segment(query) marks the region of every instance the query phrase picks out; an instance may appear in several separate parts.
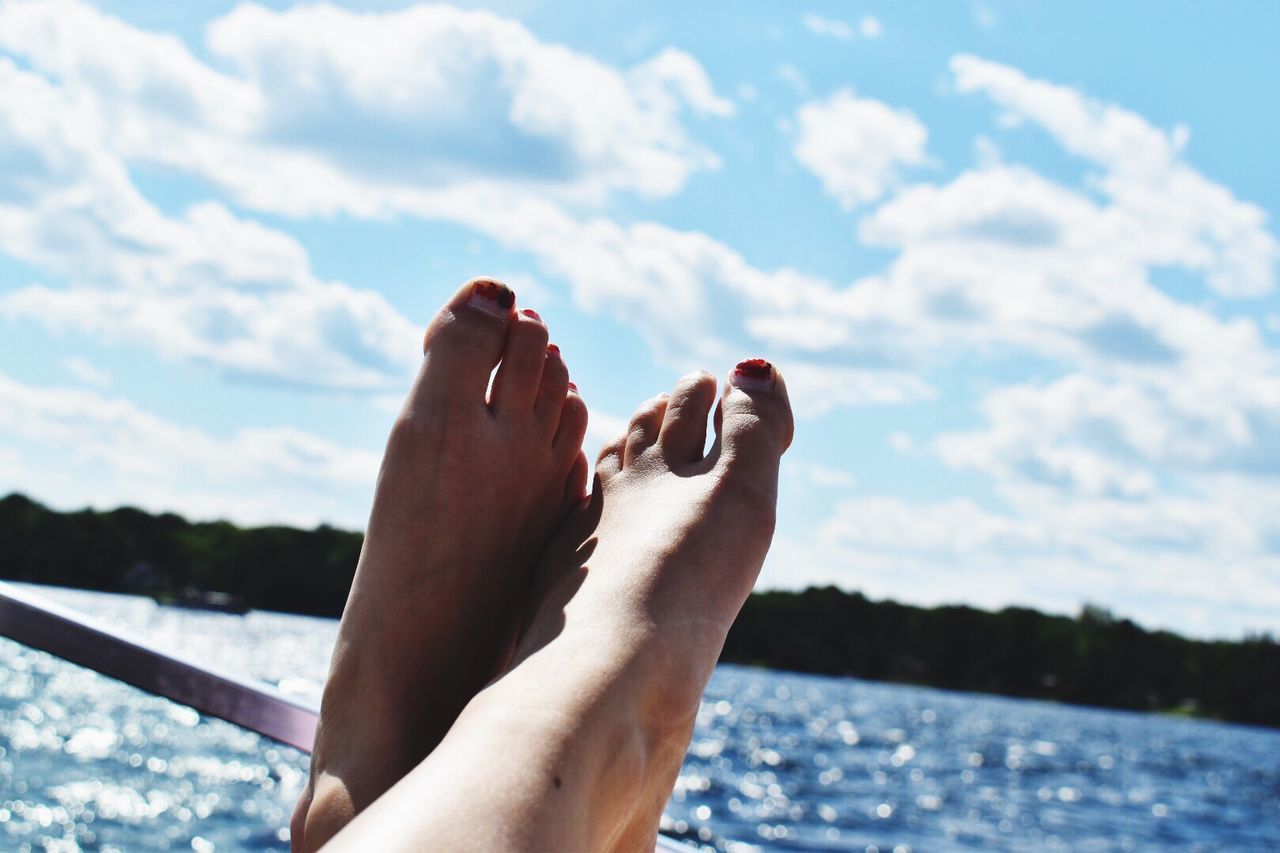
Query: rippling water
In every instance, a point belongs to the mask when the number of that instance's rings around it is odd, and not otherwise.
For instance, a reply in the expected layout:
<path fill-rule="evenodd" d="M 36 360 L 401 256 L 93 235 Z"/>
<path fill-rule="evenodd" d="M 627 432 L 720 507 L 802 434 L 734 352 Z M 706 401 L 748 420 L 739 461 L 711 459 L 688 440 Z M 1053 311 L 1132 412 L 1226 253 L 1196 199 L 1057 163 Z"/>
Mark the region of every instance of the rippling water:
<path fill-rule="evenodd" d="M 1280 849 L 1280 732 L 1242 727 L 724 666 L 718 670 L 705 697 L 691 749 L 663 822 L 665 832 L 714 849 L 895 850 L 1189 849 L 1234 850 Z M 0 641 L 0 848 L 8 850 L 285 850 L 289 812 L 305 779 L 306 755 L 7 641 Z M 255 612 L 243 617 L 157 607 L 147 599 L 60 590 L 50 596 L 148 637 L 166 647 L 316 698 L 336 629 L 334 621 Z"/>

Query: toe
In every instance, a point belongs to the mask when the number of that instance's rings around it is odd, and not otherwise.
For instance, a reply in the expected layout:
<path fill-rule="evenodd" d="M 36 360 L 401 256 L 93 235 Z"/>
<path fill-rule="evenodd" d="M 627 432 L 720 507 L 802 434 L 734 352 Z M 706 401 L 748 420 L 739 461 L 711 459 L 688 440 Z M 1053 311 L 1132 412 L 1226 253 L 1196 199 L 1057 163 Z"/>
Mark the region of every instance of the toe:
<path fill-rule="evenodd" d="M 659 441 L 664 457 L 670 465 L 682 465 L 701 459 L 705 445 L 708 419 L 716 395 L 716 379 L 709 372 L 701 371 L 680 378 L 671 394 L 660 429 Z"/>
<path fill-rule="evenodd" d="M 558 458 L 569 461 L 580 451 L 588 423 L 588 411 L 585 403 L 573 387 L 563 399 L 559 420 L 552 446 Z"/>
<path fill-rule="evenodd" d="M 625 442 L 624 465 L 631 465 L 646 450 L 656 443 L 669 397 L 668 393 L 662 393 L 642 404 L 633 415 L 628 427 Z"/>
<path fill-rule="evenodd" d="M 570 509 L 580 504 L 587 496 L 587 482 L 590 470 L 589 464 L 584 452 L 580 448 L 566 480 L 565 493 L 565 508 Z"/>
<path fill-rule="evenodd" d="M 548 329 L 536 313 L 527 309 L 514 316 L 508 332 L 500 366 L 495 377 L 491 398 L 492 407 L 499 413 L 522 414 L 531 411 L 538 394 L 547 351 Z"/>
<path fill-rule="evenodd" d="M 570 385 L 568 370 L 558 347 L 554 344 L 547 344 L 545 358 L 541 379 L 541 384 L 534 407 L 535 414 L 546 426 L 549 434 L 553 434 L 557 427 Z"/>
<path fill-rule="evenodd" d="M 604 484 L 621 472 L 625 450 L 626 434 L 624 433 L 602 448 L 597 457 L 595 468 L 596 478 Z"/>
<path fill-rule="evenodd" d="M 794 432 L 794 422 L 782 375 L 772 365 L 761 359 L 751 359 L 738 364 L 725 386 L 716 420 L 718 438 L 713 453 L 717 456 L 716 465 L 739 469 L 762 471 L 776 477 L 778 461 L 791 442 Z"/>
<path fill-rule="evenodd" d="M 478 278 L 465 283 L 433 319 L 424 337 L 424 362 L 407 405 L 411 409 L 444 400 L 454 403 L 470 399 L 482 404 L 489 378 L 502 354 L 508 326 L 512 320 L 515 295 L 507 286 L 492 279 Z"/>

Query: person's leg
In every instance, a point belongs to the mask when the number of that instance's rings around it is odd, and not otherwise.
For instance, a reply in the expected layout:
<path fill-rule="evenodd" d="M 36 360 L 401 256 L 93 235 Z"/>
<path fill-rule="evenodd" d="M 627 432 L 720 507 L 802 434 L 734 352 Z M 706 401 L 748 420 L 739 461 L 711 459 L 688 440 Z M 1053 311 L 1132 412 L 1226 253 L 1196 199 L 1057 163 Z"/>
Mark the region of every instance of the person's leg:
<path fill-rule="evenodd" d="M 333 850 L 653 850 L 660 816 L 684 757 L 698 705 L 729 628 L 754 583 L 772 538 L 779 459 L 792 438 L 792 419 L 782 378 L 766 363 L 755 360 L 740 364 L 726 386 L 716 417 L 718 439 L 704 458 L 707 417 L 715 396 L 715 379 L 706 373 L 683 378 L 671 395 L 653 399 L 635 415 L 625 436 L 601 454 L 592 503 L 574 513 L 549 548 L 541 568 L 542 598 L 520 641 L 510 670 L 475 696 L 435 752 L 334 839 Z"/>
<path fill-rule="evenodd" d="M 463 286 L 434 319 L 425 335 L 423 366 L 389 437 L 362 552 L 344 612 L 325 690 L 308 785 L 291 822 L 295 849 L 316 849 L 418 763 L 441 740 L 467 701 L 507 663 L 522 619 L 537 561 L 570 509 L 584 497 L 588 465 L 580 448 L 587 421 L 586 407 L 571 389 L 567 369 L 536 313 L 514 311 L 514 295 L 502 284 L 478 279 Z M 496 366 L 491 395 L 485 394 Z"/>

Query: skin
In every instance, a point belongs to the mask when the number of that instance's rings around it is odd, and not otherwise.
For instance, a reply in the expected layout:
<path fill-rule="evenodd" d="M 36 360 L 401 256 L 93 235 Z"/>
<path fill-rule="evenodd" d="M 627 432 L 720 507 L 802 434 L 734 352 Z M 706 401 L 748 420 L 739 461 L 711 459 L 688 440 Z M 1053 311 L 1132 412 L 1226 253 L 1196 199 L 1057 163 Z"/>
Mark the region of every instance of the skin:
<path fill-rule="evenodd" d="M 705 434 L 716 389 L 710 374 L 693 374 L 639 409 L 624 436 L 601 453 L 591 503 L 574 510 L 541 561 L 533 610 L 507 670 L 469 703 L 439 747 L 333 840 L 330 850 L 461 850 L 596 851 L 653 849 L 660 817 L 690 740 L 698 704 L 732 622 L 754 584 L 773 535 L 779 461 L 794 432 L 782 377 L 762 362 L 730 376 L 715 416 L 717 440 L 704 456 Z"/>
<path fill-rule="evenodd" d="M 465 283 L 432 321 L 425 335 L 423 364 L 388 440 L 364 544 L 343 616 L 323 697 L 310 778 L 290 825 L 295 850 L 316 850 L 411 769 L 438 744 L 468 701 L 509 662 L 540 556 L 572 508 L 584 499 L 588 464 L 580 449 L 587 422 L 586 407 L 570 385 L 567 368 L 537 314 L 515 311 L 514 293 L 489 279 Z M 496 366 L 491 395 L 485 391 Z"/>

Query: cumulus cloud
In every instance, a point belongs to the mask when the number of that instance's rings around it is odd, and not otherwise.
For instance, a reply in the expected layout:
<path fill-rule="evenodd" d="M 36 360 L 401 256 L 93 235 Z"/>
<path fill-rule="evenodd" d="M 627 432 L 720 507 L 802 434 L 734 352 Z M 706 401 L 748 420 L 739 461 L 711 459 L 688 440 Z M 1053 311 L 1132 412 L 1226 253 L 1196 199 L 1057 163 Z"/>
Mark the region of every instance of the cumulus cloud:
<path fill-rule="evenodd" d="M 845 406 L 905 404 L 977 394 L 972 423 L 937 435 L 896 433 L 891 446 L 991 481 L 991 501 L 866 499 L 842 504 L 797 563 L 872 592 L 1075 608 L 1086 586 L 1125 611 L 1192 625 L 1208 601 L 1235 608 L 1232 625 L 1261 625 L 1258 610 L 1230 602 L 1232 584 L 1257 587 L 1259 607 L 1276 605 L 1280 374 L 1274 342 L 1256 321 L 1168 293 L 1154 282 L 1157 269 L 1179 269 L 1212 296 L 1243 304 L 1274 291 L 1277 245 L 1262 211 L 1193 169 L 1186 160 L 1187 131 L 1158 129 L 1137 114 L 974 56 L 954 58 L 955 88 L 994 103 L 1010 133 L 1036 128 L 1091 170 L 1086 187 L 1066 186 L 986 151 L 983 162 L 943 182 L 903 185 L 926 160 L 927 132 L 915 115 L 846 90 L 802 106 L 795 116 L 794 155 L 844 208 L 874 207 L 858 221 L 859 240 L 894 256 L 880 271 L 844 282 L 785 266 L 765 269 L 709 234 L 636 219 L 613 221 L 590 207 L 619 193 L 669 197 L 718 160 L 692 137 L 693 122 L 734 115 L 697 60 L 671 48 L 629 69 L 614 69 L 495 15 L 436 6 L 370 15 L 311 5 L 280 13 L 243 5 L 209 26 L 206 63 L 179 39 L 134 28 L 81 3 L 62 1 L 0 5 L 0 47 L 22 61 L 0 60 L 0 249 L 50 280 L 0 294 L 0 312 L 259 377 L 379 392 L 414 364 L 419 330 L 376 293 L 318 277 L 297 240 L 236 210 L 295 216 L 415 217 L 460 225 L 528 258 L 542 281 L 567 288 L 577 308 L 633 325 L 663 362 L 682 368 L 723 363 L 761 345 L 778 355 L 801 417 L 818 417 Z M 75 465 L 44 476 L 73 499 L 112 503 L 130 487 L 143 503 L 205 515 L 271 505 L 324 513 L 324 499 L 296 500 L 303 481 L 359 491 L 372 456 L 347 469 L 343 449 L 292 430 L 244 430 L 227 439 L 161 422 L 125 403 L 85 390 L 42 391 L 0 378 L 0 425 L 24 450 L 0 448 L 7 483 L 37 482 L 28 446 L 71 455 Z M 203 180 L 231 198 L 164 213 L 145 199 L 128 176 L 134 164 L 162 164 Z M 112 494 L 75 483 L 81 466 L 100 466 L 123 484 Z M 156 446 L 197 473 L 190 490 L 156 467 Z M 843 472 L 811 466 L 805 476 L 826 489 L 849 488 Z M 968 385 L 971 365 L 998 367 L 1008 386 Z M 607 415 L 592 420 L 594 442 L 622 421 Z M 252 460 L 225 473 L 194 458 Z M 243 482 L 264 484 L 246 502 Z"/>
<path fill-rule="evenodd" d="M 1275 267 L 1280 255 L 1280 247 L 1265 228 L 1266 215 L 1258 206 L 1237 200 L 1230 191 L 1189 167 L 1180 157 L 1190 135 L 1184 126 L 1165 133 L 1134 112 L 1094 100 L 1069 87 L 1029 78 L 1017 69 L 962 54 L 950 62 L 958 91 L 984 93 L 1013 117 L 1040 125 L 1068 151 L 1105 169 L 1098 186 L 1113 200 L 1111 224 L 1123 239 L 1143 245 L 1153 263 L 1178 264 L 1205 271 L 1210 287 L 1226 296 L 1256 296 L 1271 292 L 1275 285 Z"/>
<path fill-rule="evenodd" d="M 962 55 L 952 62 L 959 91 L 986 94 L 1002 110 L 1008 127 L 1034 126 L 1095 169 L 1088 191 L 1060 185 L 1027 168 L 992 158 L 946 183 L 908 186 L 859 222 L 861 240 L 899 253 L 887 269 L 844 288 L 818 289 L 813 301 L 796 299 L 757 331 L 789 345 L 927 367 L 946 354 L 1018 371 L 1028 359 L 1045 378 L 981 390 L 978 426 L 945 431 L 926 445 L 945 465 L 987 477 L 994 491 L 989 506 L 965 498 L 922 504 L 885 497 L 846 502 L 831 518 L 808 560 L 841 566 L 866 589 L 892 595 L 927 583 L 930 601 L 984 599 L 991 606 L 1020 602 L 1069 611 L 1089 596 L 1153 623 L 1214 632 L 1272 628 L 1280 584 L 1276 494 L 1280 464 L 1280 355 L 1253 318 L 1218 314 L 1209 302 L 1180 298 L 1155 284 L 1157 269 L 1183 270 L 1207 293 L 1245 301 L 1274 291 L 1277 248 L 1262 211 L 1194 170 L 1185 160 L 1186 130 L 1161 131 L 1132 111 L 1096 102 L 1074 89 L 1028 78 L 1017 70 Z"/>
<path fill-rule="evenodd" d="M 847 22 L 828 18 L 812 13 L 807 13 L 802 18 L 802 23 L 807 30 L 816 35 L 832 37 L 842 41 L 852 41 L 856 34 L 855 28 Z"/>
<path fill-rule="evenodd" d="M 366 506 L 377 474 L 378 454 L 369 451 L 341 446 L 316 435 L 288 427 L 240 428 L 225 438 L 162 419 L 125 400 L 78 388 L 32 387 L 0 372 L 0 479 L 7 487 L 39 495 L 55 495 L 59 506 L 85 505 L 112 506 L 127 502 L 158 511 L 180 511 L 199 518 L 224 517 L 247 523 L 282 520 L 310 526 L 323 518 L 362 526 L 364 518 L 350 515 L 349 506 Z"/>
<path fill-rule="evenodd" d="M 1006 482 L 1051 482 L 1069 491 L 1091 495 L 1137 496 L 1154 493 L 1159 477 L 1185 476 L 1184 486 L 1203 476 L 1230 471 L 1250 476 L 1280 478 L 1280 371 L 1272 370 L 1228 388 L 1195 376 L 1136 376 L 1122 382 L 1075 373 L 1045 385 L 1019 384 L 992 391 L 981 402 L 989 427 L 979 431 L 946 433 L 937 442 L 943 458 L 955 466 L 975 468 Z"/>
<path fill-rule="evenodd" d="M 416 359 L 417 329 L 375 292 L 317 279 L 301 246 L 288 235 L 233 214 L 219 202 L 198 203 L 177 217 L 163 215 L 142 196 L 129 180 L 126 164 L 137 152 L 118 153 L 113 120 L 103 117 L 119 89 L 120 108 L 137 108 L 132 55 L 149 51 L 185 56 L 180 45 L 118 23 L 125 67 L 100 75 L 109 85 L 79 79 L 84 69 L 51 46 L 31 48 L 33 55 L 48 57 L 61 84 L 0 58 L 0 119 L 11 142 L 0 154 L 13 165 L 0 179 L 0 244 L 6 252 L 69 282 L 69 286 L 33 285 L 0 297 L 0 311 L 53 327 L 89 332 L 110 341 L 149 345 L 167 356 L 201 361 L 232 372 L 329 387 L 377 389 L 398 380 Z M 764 317 L 798 290 L 825 286 L 791 269 L 761 270 L 748 263 L 739 252 L 705 235 L 647 222 L 623 225 L 602 217 L 577 218 L 549 198 L 508 185 L 482 182 L 397 197 L 403 213 L 461 224 L 533 257 L 545 276 L 568 285 L 577 306 L 590 313 L 606 312 L 639 328 L 662 360 L 680 367 L 699 367 L 737 357 L 744 330 L 740 319 L 712 307 L 724 297 L 743 302 Z M 824 381 L 806 381 L 813 371 L 797 365 L 797 399 L 804 413 L 821 414 L 839 406 L 915 399 L 928 392 L 926 384 L 897 370 L 880 375 L 866 369 L 827 374 Z M 707 110 L 725 112 L 696 66 L 667 51 L 642 71 L 648 87 L 675 88 Z M 251 200 L 267 211 L 290 213 L 299 196 L 266 190 Z M 258 169 L 287 173 L 295 157 L 268 153 Z M 203 66 L 172 61 L 194 80 Z M 204 133 L 208 129 L 187 115 L 187 131 Z M 99 14 L 70 5 L 71 17 Z M 265 85 L 241 100 L 267 97 Z M 270 72 L 244 72 L 257 83 Z M 236 158 L 213 157 L 223 166 Z"/>
<path fill-rule="evenodd" d="M 812 13 L 806 13 L 802 18 L 802 23 L 807 30 L 817 36 L 828 37 L 847 42 L 852 41 L 859 35 L 867 39 L 877 38 L 883 34 L 883 27 L 880 21 L 873 16 L 868 15 L 861 18 L 856 27 L 849 22 L 825 17 Z"/>
<path fill-rule="evenodd" d="M 78 357 L 69 357 L 63 361 L 64 368 L 74 377 L 85 384 L 100 388 L 104 388 L 110 385 L 112 378 L 109 372 L 95 366 L 85 359 Z"/>
<path fill-rule="evenodd" d="M 964 351 L 1005 358 L 1018 351 L 1099 371 L 1194 369 L 1225 379 L 1248 364 L 1253 371 L 1273 362 L 1255 322 L 1245 319 L 1222 319 L 1206 307 L 1178 300 L 1151 281 L 1155 270 L 1168 267 L 1186 270 L 1223 295 L 1246 299 L 1273 290 L 1277 250 L 1262 211 L 1194 171 L 1182 158 L 1179 134 L 1160 131 L 1132 112 L 1094 102 L 1075 90 L 1027 78 L 1016 70 L 961 56 L 954 63 L 959 88 L 987 94 L 1020 121 L 1039 123 L 1069 151 L 1100 167 L 1092 194 L 1058 184 L 1021 165 L 990 162 L 940 185 L 920 184 L 907 187 L 860 221 L 858 233 L 864 242 L 899 253 L 886 269 L 843 288 L 819 288 L 782 306 L 756 329 L 773 343 L 916 364 Z"/>
<path fill-rule="evenodd" d="M 0 314 L 30 319 L 54 328 L 88 332 L 113 341 L 148 345 L 170 357 L 192 359 L 237 373 L 326 387 L 377 388 L 402 378 L 415 362 L 417 329 L 377 293 L 315 278 L 303 249 L 291 236 L 239 217 L 215 201 L 197 204 L 175 219 L 159 212 L 132 184 L 123 163 L 100 145 L 95 118 L 73 95 L 0 57 L 0 250 L 68 282 L 69 286 L 30 285 L 0 294 Z"/>
<path fill-rule="evenodd" d="M 842 502 L 811 543 L 791 545 L 793 556 L 827 568 L 831 581 L 856 584 L 872 596 L 902 596 L 930 604 L 966 601 L 990 607 L 1031 605 L 1069 614 L 1085 601 L 1103 601 L 1152 625 L 1219 634 L 1272 628 L 1280 597 L 1280 554 L 1261 543 L 1277 532 L 1274 491 L 1261 505 L 1248 506 L 1252 491 L 1234 491 L 1224 484 L 1225 501 L 1166 496 L 1145 504 L 1108 498 L 1062 500 L 1060 495 L 1031 493 L 1020 496 L 1024 512 L 996 512 L 966 498 L 916 503 L 888 497 L 861 498 Z"/>
<path fill-rule="evenodd" d="M 390 13 L 361 14 L 325 5 L 297 6 L 281 13 L 248 3 L 209 23 L 208 47 L 225 71 L 204 64 L 176 37 L 142 31 L 75 0 L 7 3 L 0 11 L 0 46 L 89 100 L 114 149 L 128 158 L 156 162 L 199 173 L 247 204 L 303 215 L 349 212 L 358 215 L 388 215 L 435 189 L 498 182 L 581 200 L 599 200 L 616 189 L 658 198 L 678 191 L 693 172 L 718 166 L 716 155 L 691 140 L 683 122 L 690 116 L 731 116 L 734 105 L 716 94 L 704 69 L 690 55 L 671 48 L 625 72 L 559 45 L 541 41 L 515 20 L 445 5 L 421 5 Z"/>
<path fill-rule="evenodd" d="M 910 111 L 895 108 L 874 99 L 860 97 L 851 89 L 842 89 L 826 99 L 802 104 L 795 117 L 796 136 L 792 151 L 797 160 L 820 180 L 824 190 L 846 209 L 877 199 L 896 183 L 901 168 L 925 164 L 926 128 Z"/>

